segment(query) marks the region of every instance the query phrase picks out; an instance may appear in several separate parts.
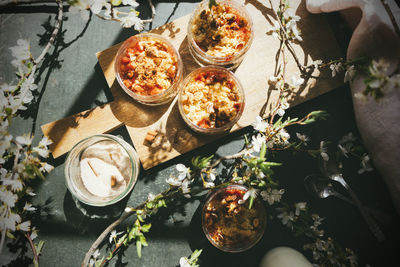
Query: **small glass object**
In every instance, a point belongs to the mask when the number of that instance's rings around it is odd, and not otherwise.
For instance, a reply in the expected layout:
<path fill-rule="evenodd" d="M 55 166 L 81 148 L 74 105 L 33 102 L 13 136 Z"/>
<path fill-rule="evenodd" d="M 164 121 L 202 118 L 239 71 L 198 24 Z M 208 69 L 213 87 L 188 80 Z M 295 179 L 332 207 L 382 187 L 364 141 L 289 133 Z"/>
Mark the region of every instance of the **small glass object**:
<path fill-rule="evenodd" d="M 148 105 L 161 105 L 171 101 L 177 94 L 179 85 L 183 76 L 183 67 L 180 55 L 171 43 L 165 38 L 160 35 L 149 33 L 144 33 L 130 37 L 122 44 L 117 53 L 114 67 L 118 83 L 127 94 L 140 103 Z"/>
<path fill-rule="evenodd" d="M 114 204 L 122 199 L 133 189 L 140 171 L 139 159 L 134 148 L 122 139 L 113 135 L 105 134 L 89 136 L 77 143 L 72 149 L 67 156 L 65 167 L 66 186 L 74 197 L 83 203 L 93 206 L 104 206 Z"/>
<path fill-rule="evenodd" d="M 211 65 L 217 65 L 229 69 L 233 69 L 237 67 L 243 59 L 250 47 L 254 36 L 253 24 L 250 16 L 244 6 L 234 1 L 224 0 L 216 0 L 217 5 L 209 9 L 209 0 L 203 0 L 197 7 L 190 19 L 188 26 L 187 32 L 189 51 L 198 64 L 202 66 Z"/>

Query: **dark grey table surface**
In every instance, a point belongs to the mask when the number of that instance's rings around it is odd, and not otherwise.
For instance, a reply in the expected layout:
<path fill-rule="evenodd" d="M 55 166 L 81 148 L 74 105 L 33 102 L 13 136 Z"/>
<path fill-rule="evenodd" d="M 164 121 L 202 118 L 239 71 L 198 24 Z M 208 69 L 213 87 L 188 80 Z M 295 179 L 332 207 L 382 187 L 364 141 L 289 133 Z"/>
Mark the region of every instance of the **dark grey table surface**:
<path fill-rule="evenodd" d="M 78 15 L 65 12 L 62 31 L 39 71 L 38 104 L 20 118 L 13 120 L 12 133 L 19 134 L 34 130 L 37 141 L 41 136 L 41 125 L 111 101 L 112 97 L 96 58 L 95 53 L 124 40 L 135 32 L 130 29 L 122 29 L 117 22 L 106 22 L 93 15 L 87 24 Z M 244 144 L 243 135 L 252 129 L 246 129 L 149 170 L 142 172 L 132 193 L 118 206 L 111 208 L 95 209 L 76 205 L 64 183 L 64 157 L 49 162 L 57 167 L 46 179 L 37 186 L 35 204 L 49 203 L 51 214 L 37 223 L 40 229 L 39 238 L 46 241 L 40 260 L 41 266 L 79 266 L 94 239 L 112 220 L 112 215 L 117 213 L 126 205 L 134 205 L 143 202 L 149 192 L 157 193 L 169 187 L 164 180 L 174 171 L 175 163 L 189 164 L 191 158 L 196 155 L 225 155 L 239 151 Z M 372 266 L 399 266 L 398 260 L 399 218 L 392 206 L 388 192 L 377 171 L 357 176 L 358 162 L 350 161 L 345 167 L 345 175 L 364 203 L 393 215 L 393 223 L 382 227 L 388 239 L 379 244 L 369 231 L 357 209 L 340 200 L 331 198 L 322 200 L 313 199 L 304 189 L 303 180 L 307 174 L 318 172 L 318 165 L 315 159 L 303 154 L 280 153 L 274 156 L 275 161 L 284 162 L 283 166 L 275 171 L 282 187 L 286 189 L 285 200 L 290 202 L 307 201 L 312 210 L 327 218 L 324 222 L 326 232 L 344 246 L 354 249 L 359 256 L 361 265 L 368 263 Z M 148 237 L 149 246 L 144 248 L 141 260 L 137 256 L 134 244 L 125 250 L 122 256 L 114 259 L 109 266 L 178 266 L 180 256 L 189 256 L 194 249 L 203 248 L 202 266 L 257 266 L 261 258 L 268 250 L 277 246 L 290 246 L 301 251 L 305 240 L 294 236 L 285 228 L 275 221 L 269 222 L 262 240 L 246 253 L 228 254 L 216 250 L 208 242 L 202 233 L 199 214 L 202 198 L 197 198 L 153 223 L 153 227 Z M 54 4 L 39 4 L 26 6 L 8 7 L 0 10 L 0 83 L 15 80 L 14 70 L 10 65 L 11 56 L 8 47 L 14 46 L 19 38 L 30 40 L 33 56 L 39 54 L 51 31 L 57 9 Z M 310 145 L 317 147 L 320 140 L 336 141 L 350 131 L 357 135 L 349 87 L 344 86 L 289 110 L 289 116 L 300 116 L 317 109 L 327 110 L 330 114 L 329 120 L 291 131 L 292 136 L 298 131 L 304 132 L 312 138 Z M 146 30 L 153 28 L 192 12 L 196 2 L 155 1 L 157 14 L 152 24 L 146 26 Z M 337 15 L 329 15 L 329 19 L 342 46 L 348 42 L 348 33 Z M 141 4 L 140 11 L 143 18 L 149 13 L 145 2 Z M 129 141 L 125 128 L 114 131 Z M 88 216 L 93 214 L 111 217 L 100 219 L 93 219 Z M 129 220 L 119 229 L 123 229 L 133 220 Z"/>

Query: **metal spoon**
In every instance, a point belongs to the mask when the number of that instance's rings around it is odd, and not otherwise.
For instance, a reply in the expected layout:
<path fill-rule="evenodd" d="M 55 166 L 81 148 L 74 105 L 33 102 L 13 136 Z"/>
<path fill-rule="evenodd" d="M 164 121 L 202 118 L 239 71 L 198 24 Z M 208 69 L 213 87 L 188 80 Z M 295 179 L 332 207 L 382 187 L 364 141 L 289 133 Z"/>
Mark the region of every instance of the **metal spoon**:
<path fill-rule="evenodd" d="M 333 196 L 338 198 L 352 205 L 356 206 L 356 204 L 349 198 L 341 194 L 334 189 L 330 179 L 325 178 L 320 175 L 316 174 L 305 176 L 304 183 L 307 191 L 315 197 L 322 199 L 330 197 L 328 196 Z M 385 213 L 375 209 L 364 206 L 364 209 L 381 222 L 385 224 L 391 224 L 391 217 Z"/>
<path fill-rule="evenodd" d="M 344 179 L 336 161 L 331 155 L 328 161 L 322 160 L 322 164 L 323 170 L 326 174 L 327 178 L 340 184 L 345 188 L 356 205 L 360 211 L 364 219 L 369 227 L 371 231 L 379 241 L 385 240 L 385 236 L 376 223 L 370 215 L 365 209 L 363 205 L 357 196 Z"/>

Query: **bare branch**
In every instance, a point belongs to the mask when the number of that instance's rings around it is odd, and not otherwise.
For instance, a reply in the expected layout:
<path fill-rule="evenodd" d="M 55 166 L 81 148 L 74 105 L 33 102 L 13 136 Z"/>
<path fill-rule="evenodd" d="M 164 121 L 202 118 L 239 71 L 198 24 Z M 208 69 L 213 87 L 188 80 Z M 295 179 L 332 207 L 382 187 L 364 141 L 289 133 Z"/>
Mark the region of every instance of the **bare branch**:
<path fill-rule="evenodd" d="M 56 0 L 56 1 L 58 5 L 58 13 L 54 29 L 48 42 L 46 46 L 43 50 L 42 52 L 37 59 L 33 60 L 36 65 L 40 63 L 43 59 L 44 57 L 47 53 L 54 41 L 61 27 L 61 25 L 63 17 L 63 1 L 61 0 Z"/>

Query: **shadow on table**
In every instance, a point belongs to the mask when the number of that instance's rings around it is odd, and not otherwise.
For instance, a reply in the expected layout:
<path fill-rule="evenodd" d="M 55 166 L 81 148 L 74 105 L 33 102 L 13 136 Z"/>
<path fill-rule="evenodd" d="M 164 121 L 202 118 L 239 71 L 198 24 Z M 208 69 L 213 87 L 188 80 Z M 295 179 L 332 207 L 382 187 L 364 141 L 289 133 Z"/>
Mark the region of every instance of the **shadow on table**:
<path fill-rule="evenodd" d="M 115 204 L 104 207 L 95 207 L 87 205 L 79 201 L 73 197 L 69 191 L 66 191 L 63 204 L 64 212 L 66 219 L 67 224 L 78 231 L 81 234 L 85 234 L 89 232 L 94 233 L 98 233 L 103 231 L 111 222 L 115 220 L 121 215 L 125 208 L 130 195 L 130 194 L 125 198 Z"/>

